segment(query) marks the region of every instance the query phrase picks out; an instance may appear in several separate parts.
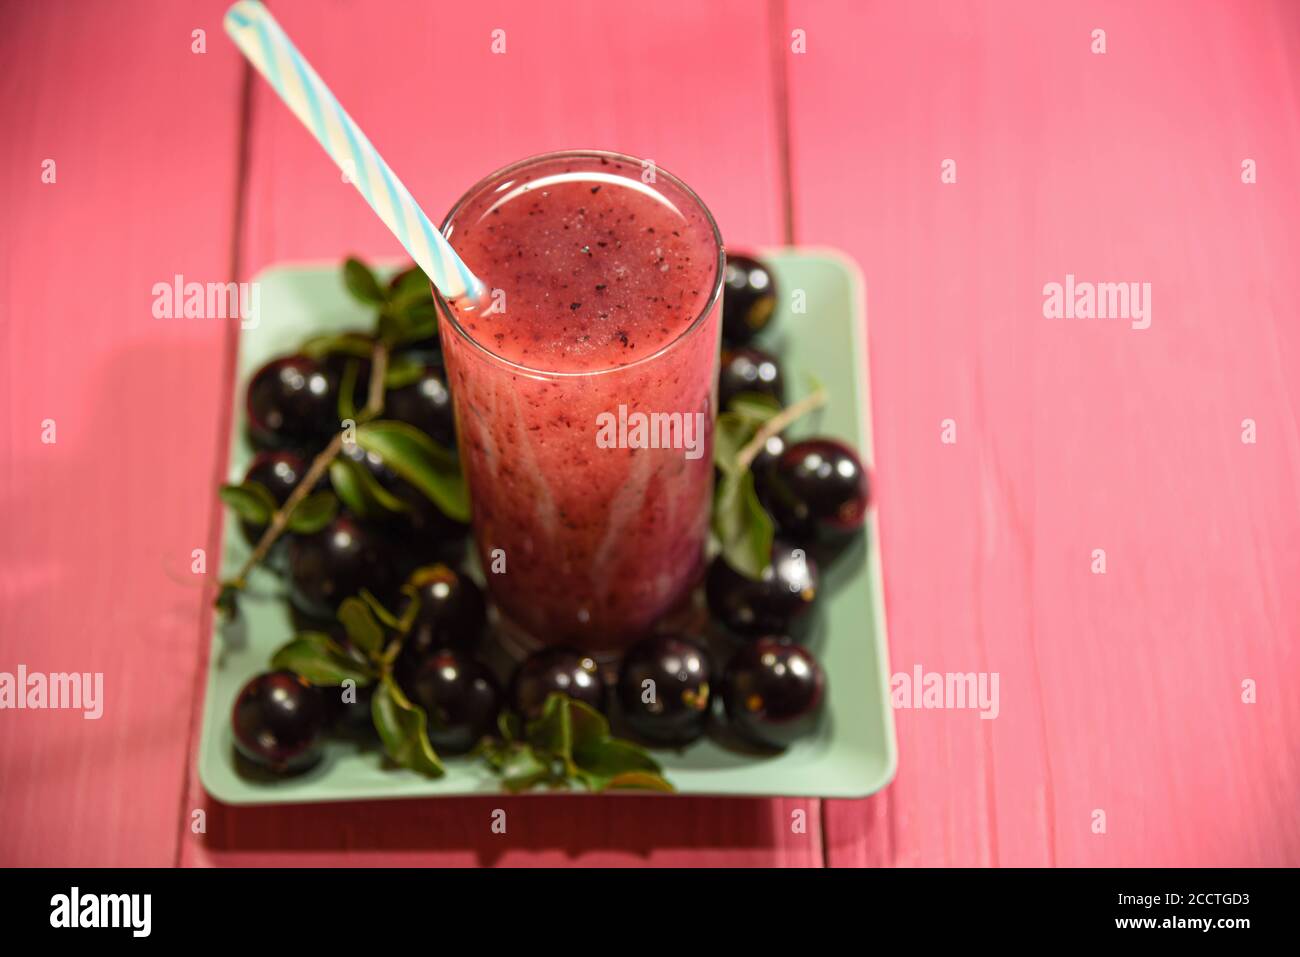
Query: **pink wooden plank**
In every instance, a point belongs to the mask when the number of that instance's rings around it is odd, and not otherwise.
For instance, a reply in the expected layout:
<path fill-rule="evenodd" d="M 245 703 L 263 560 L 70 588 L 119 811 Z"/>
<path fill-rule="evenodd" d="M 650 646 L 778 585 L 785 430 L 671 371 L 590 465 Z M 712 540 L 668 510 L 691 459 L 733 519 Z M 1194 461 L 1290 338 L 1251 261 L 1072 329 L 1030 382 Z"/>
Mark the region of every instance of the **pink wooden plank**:
<path fill-rule="evenodd" d="M 199 283 L 227 279 L 233 224 L 238 63 L 218 37 L 221 3 L 138 2 L 127 19 L 118 6 L 56 2 L 8 6 L 0 36 L 0 125 L 6 132 L 0 167 L 0 203 L 5 223 L 0 245 L 0 328 L 5 386 L 0 391 L 0 505 L 5 517 L 0 540 L 0 670 L 103 672 L 104 716 L 92 721 L 70 711 L 6 711 L 0 714 L 0 865 L 168 865 L 177 857 L 176 820 L 184 792 L 202 599 L 190 570 L 192 549 L 206 544 L 216 454 L 214 427 L 225 395 L 220 381 L 223 320 L 154 320 L 152 286 L 180 274 Z M 191 52 L 194 29 L 207 30 L 207 53 Z M 41 442 L 45 419 L 54 419 L 54 445 Z M 42 183 L 42 163 L 54 160 L 55 183 Z"/>
<path fill-rule="evenodd" d="M 471 183 L 497 166 L 547 149 L 588 146 L 618 149 L 653 159 L 699 189 L 731 241 L 756 245 L 779 240 L 780 182 L 765 9 L 740 2 L 704 5 L 677 0 L 628 10 L 604 4 L 575 4 L 559 16 L 552 6 L 528 3 L 435 5 L 276 3 L 277 17 L 432 216 L 438 217 Z M 468 864 L 821 864 L 819 802 L 567 797 L 353 804 L 302 808 L 234 809 L 210 803 L 192 776 L 187 806 L 208 808 L 208 834 L 185 836 L 182 862 L 200 865 L 307 863 L 457 865 Z M 349 250 L 376 257 L 400 254 L 399 248 L 310 138 L 259 80 L 255 95 L 244 261 L 250 273 L 282 259 L 338 259 Z M 508 835 L 492 835 L 489 815 L 496 806 L 508 810 Z M 491 53 L 492 30 L 505 30 L 506 54 Z M 807 833 L 792 834 L 793 811 L 807 811 Z M 454 118 L 433 116 L 449 100 L 463 104 Z"/>
<path fill-rule="evenodd" d="M 786 28 L 806 30 L 807 53 L 788 54 L 797 239 L 846 247 L 867 274 L 880 507 L 894 670 L 1000 672 L 1000 717 L 985 721 L 969 711 L 899 711 L 899 778 L 885 794 L 867 802 L 828 802 L 828 856 L 832 864 L 975 865 L 1294 865 L 1300 862 L 1297 759 L 1300 604 L 1290 584 L 1300 575 L 1297 410 L 1300 191 L 1293 171 L 1300 167 L 1300 12 L 1290 3 L 792 3 Z M 1118 321 L 1044 319 L 1042 287 L 1070 273 L 1082 280 L 1151 282 L 1153 313 L 1149 330 Z M 957 444 L 940 443 L 940 421 L 956 419 Z M 1106 30 L 1107 53 L 1090 53 L 1092 29 Z M 1241 162 L 1258 162 L 1258 184 L 1242 184 Z M 1242 680 L 1258 682 L 1258 704 L 1242 703 Z M 1107 574 L 1091 574 L 1094 548 L 1106 549 Z M 1258 444 L 1242 444 L 1244 418 L 1258 423 Z M 940 182 L 944 159 L 957 161 L 957 183 Z M 1106 812 L 1106 834 L 1092 833 L 1094 810 Z"/>

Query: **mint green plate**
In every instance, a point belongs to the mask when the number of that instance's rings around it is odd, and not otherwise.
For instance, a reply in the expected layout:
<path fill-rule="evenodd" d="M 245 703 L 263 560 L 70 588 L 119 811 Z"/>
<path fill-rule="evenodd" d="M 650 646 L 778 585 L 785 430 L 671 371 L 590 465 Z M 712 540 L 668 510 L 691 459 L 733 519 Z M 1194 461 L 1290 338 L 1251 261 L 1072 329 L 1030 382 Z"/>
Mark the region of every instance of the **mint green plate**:
<path fill-rule="evenodd" d="M 874 509 L 865 534 L 823 572 L 818 625 L 810 644 L 829 677 L 827 707 L 816 733 L 777 755 L 761 755 L 730 750 L 706 738 L 680 752 L 654 751 L 679 794 L 862 798 L 890 782 L 896 768 L 896 741 L 888 692 L 889 670 L 877 524 Z M 244 682 L 266 668 L 270 655 L 293 634 L 278 577 L 262 569 L 253 574 L 238 624 L 216 626 L 211 644 L 199 761 L 200 780 L 213 797 L 228 804 L 270 804 L 499 793 L 498 781 L 476 759 L 446 759 L 447 775 L 435 781 L 385 765 L 380 751 L 344 741 L 330 743 L 324 761 L 305 775 L 284 780 L 252 779 L 236 769 L 229 722 L 232 704 Z M 795 425 L 791 435 L 834 435 L 859 448 L 866 463 L 872 460 L 871 418 L 861 276 L 851 261 L 832 251 L 786 249 L 763 253 L 778 279 L 782 302 L 770 335 L 760 344 L 783 357 L 790 402 L 806 393 L 813 374 L 828 388 L 830 404 Z M 294 350 L 306 336 L 320 331 L 369 328 L 370 316 L 345 293 L 337 265 L 276 266 L 261 273 L 261 322 L 241 333 L 229 477 L 238 483 L 252 455 L 244 439 L 243 392 L 251 373 L 271 358 Z M 222 578 L 232 575 L 249 553 L 235 522 L 225 521 Z M 805 291 L 806 311 L 791 312 L 797 289 Z"/>

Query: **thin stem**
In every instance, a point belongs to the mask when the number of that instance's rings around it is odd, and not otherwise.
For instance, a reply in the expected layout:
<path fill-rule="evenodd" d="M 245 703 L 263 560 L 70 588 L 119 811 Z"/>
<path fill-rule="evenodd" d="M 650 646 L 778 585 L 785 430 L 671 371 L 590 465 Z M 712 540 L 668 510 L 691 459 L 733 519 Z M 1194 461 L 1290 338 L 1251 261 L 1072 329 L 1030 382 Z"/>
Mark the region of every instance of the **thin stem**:
<path fill-rule="evenodd" d="M 297 506 L 319 482 L 343 447 L 345 433 L 340 430 L 313 460 L 307 472 L 280 508 L 275 512 L 253 551 L 236 576 L 229 584 L 237 589 L 244 589 L 249 574 L 266 556 L 287 527 L 289 518 Z M 384 402 L 384 383 L 388 362 L 388 347 L 380 341 L 375 343 L 372 355 L 372 366 L 367 403 L 357 418 L 362 422 L 371 420 L 382 413 Z"/>
<path fill-rule="evenodd" d="M 825 405 L 827 401 L 827 392 L 819 387 L 815 392 L 787 407 L 767 421 L 757 430 L 753 438 L 742 448 L 737 457 L 737 470 L 742 473 L 748 469 L 768 439 L 778 434 L 799 418 Z"/>
<path fill-rule="evenodd" d="M 372 362 L 371 377 L 369 383 L 369 392 L 366 405 L 361 414 L 364 421 L 377 416 L 382 413 L 384 404 L 384 381 L 386 377 L 389 355 L 387 346 L 381 341 L 377 341 L 372 352 Z"/>
<path fill-rule="evenodd" d="M 323 451 L 316 456 L 306 474 L 281 507 L 276 511 L 254 550 L 231 584 L 238 588 L 243 588 L 252 569 L 262 561 L 287 526 L 288 519 L 294 509 L 305 497 L 321 478 L 343 446 L 343 434 L 340 430 Z"/>

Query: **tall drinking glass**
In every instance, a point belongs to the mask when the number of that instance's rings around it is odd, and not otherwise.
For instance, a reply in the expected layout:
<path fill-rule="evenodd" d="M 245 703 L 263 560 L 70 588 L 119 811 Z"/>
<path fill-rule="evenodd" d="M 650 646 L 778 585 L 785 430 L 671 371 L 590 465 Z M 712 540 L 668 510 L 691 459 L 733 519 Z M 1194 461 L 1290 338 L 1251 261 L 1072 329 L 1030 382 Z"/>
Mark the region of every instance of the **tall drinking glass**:
<path fill-rule="evenodd" d="M 507 626 L 540 644 L 569 644 L 594 652 L 615 652 L 641 636 L 690 592 L 702 572 L 713 479 L 712 453 L 724 254 L 718 227 L 700 199 L 681 181 L 650 163 L 616 153 L 576 151 L 540 155 L 498 171 L 474 186 L 450 211 L 442 231 L 472 271 L 492 289 L 492 299 L 477 305 L 439 300 L 442 342 L 454 403 L 460 452 L 472 504 L 474 536 L 490 594 Z"/>

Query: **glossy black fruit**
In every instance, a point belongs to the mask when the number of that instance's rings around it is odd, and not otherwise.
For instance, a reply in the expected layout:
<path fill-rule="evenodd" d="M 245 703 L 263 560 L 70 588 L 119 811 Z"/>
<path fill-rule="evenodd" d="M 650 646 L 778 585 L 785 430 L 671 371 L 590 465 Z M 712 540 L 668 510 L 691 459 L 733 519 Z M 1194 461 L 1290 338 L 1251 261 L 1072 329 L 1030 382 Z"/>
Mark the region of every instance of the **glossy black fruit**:
<path fill-rule="evenodd" d="M 340 426 L 337 411 L 337 376 L 317 361 L 302 355 L 291 355 L 274 360 L 260 368 L 249 384 L 246 397 L 247 420 L 250 432 L 259 443 L 277 447 L 297 447 L 323 443 Z"/>
<path fill-rule="evenodd" d="M 806 543 L 819 538 L 831 540 L 853 533 L 862 527 L 870 500 L 868 476 L 856 454 L 844 444 L 832 439 L 820 438 L 802 441 L 787 448 L 773 467 L 761 476 L 755 475 L 759 495 L 783 534 Z"/>
<path fill-rule="evenodd" d="M 455 450 L 456 441 L 453 411 L 445 371 L 438 366 L 430 364 L 425 366 L 420 378 L 413 383 L 388 391 L 385 398 L 384 417 L 405 422 L 421 430 L 437 443 L 450 450 Z"/>
<path fill-rule="evenodd" d="M 469 655 L 449 649 L 442 649 L 424 659 L 409 680 L 408 690 L 412 701 L 426 711 L 428 736 L 435 750 L 441 754 L 460 754 L 471 750 L 485 734 L 495 733 L 497 717 L 501 702 L 499 689 L 490 671 Z"/>
<path fill-rule="evenodd" d="M 300 456 L 287 452 L 262 452 L 255 457 L 244 477 L 244 482 L 255 482 L 266 488 L 278 506 L 282 506 L 307 472 L 307 464 Z M 265 529 L 265 525 L 255 525 L 243 519 L 240 524 L 242 536 L 251 547 L 256 545 Z"/>
<path fill-rule="evenodd" d="M 755 474 L 756 482 L 761 485 L 766 475 L 774 466 L 788 446 L 782 435 L 778 434 L 768 437 L 751 463 L 751 471 Z"/>
<path fill-rule="evenodd" d="M 775 310 L 777 290 L 772 275 L 762 263 L 751 257 L 728 253 L 724 278 L 723 339 L 733 345 L 743 345 L 770 324 Z"/>
<path fill-rule="evenodd" d="M 375 685 L 371 684 L 347 689 L 343 687 L 322 687 L 318 689 L 326 710 L 328 724 L 333 730 L 348 734 L 369 736 L 375 733 L 372 715 L 372 702 Z M 345 693 L 353 700 L 344 700 Z"/>
<path fill-rule="evenodd" d="M 435 650 L 446 648 L 469 652 L 478 647 L 486 626 L 486 603 L 482 590 L 471 578 L 441 563 L 416 570 L 409 582 L 416 590 L 419 606 L 413 625 L 403 644 L 400 664 L 403 670 L 411 671 Z"/>
<path fill-rule="evenodd" d="M 305 614 L 332 619 L 343 599 L 356 595 L 363 588 L 368 588 L 382 600 L 391 597 L 394 585 L 390 558 L 382 553 L 379 536 L 345 512 L 337 516 L 330 525 L 312 535 L 294 536 L 290 541 L 288 556 L 291 601 Z"/>
<path fill-rule="evenodd" d="M 775 356 L 756 348 L 745 347 L 722 350 L 719 383 L 719 408 L 726 410 L 732 398 L 742 393 L 755 393 L 771 397 L 779 403 L 784 403 L 784 383 L 779 363 Z"/>
<path fill-rule="evenodd" d="M 244 476 L 245 481 L 257 482 L 266 488 L 278 505 L 282 506 L 307 472 L 307 464 L 302 457 L 290 452 L 264 452 L 256 455 Z"/>
<path fill-rule="evenodd" d="M 381 530 L 385 554 L 391 556 L 394 578 L 400 582 L 419 568 L 439 563 L 457 566 L 464 560 L 468 550 L 467 526 L 455 523 L 436 512 L 437 525 L 433 529 L 413 518 L 386 523 Z"/>
<path fill-rule="evenodd" d="M 719 554 L 710 566 L 706 580 L 706 594 L 710 611 L 725 627 L 738 634 L 751 637 L 780 633 L 801 634 L 806 629 L 819 586 L 819 571 L 816 561 L 801 548 L 779 540 L 773 543 L 771 562 L 758 580 L 750 579 L 736 571 Z"/>
<path fill-rule="evenodd" d="M 326 711 L 318 690 L 287 670 L 258 675 L 250 680 L 239 693 L 232 710 L 232 728 L 235 745 L 240 754 L 257 766 L 279 773 L 289 773 L 304 770 L 317 762 L 321 756 L 321 738 L 327 722 Z"/>
<path fill-rule="evenodd" d="M 642 737 L 655 743 L 677 746 L 688 744 L 704 733 L 708 719 L 711 701 L 711 669 L 707 650 L 694 642 L 673 636 L 656 636 L 640 642 L 626 653 L 620 668 L 618 690 L 622 711 L 629 725 Z"/>
<path fill-rule="evenodd" d="M 604 712 L 606 689 L 595 660 L 584 653 L 569 648 L 548 648 L 534 653 L 518 667 L 512 680 L 511 697 L 515 708 L 527 721 L 541 716 L 547 698 L 551 692 L 561 692 L 598 710 Z"/>
<path fill-rule="evenodd" d="M 806 648 L 774 638 L 763 638 L 742 648 L 729 663 L 724 677 L 723 700 L 732 728 L 752 742 L 782 749 L 815 727 L 825 697 L 825 677 L 820 665 Z"/>

